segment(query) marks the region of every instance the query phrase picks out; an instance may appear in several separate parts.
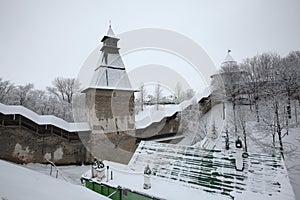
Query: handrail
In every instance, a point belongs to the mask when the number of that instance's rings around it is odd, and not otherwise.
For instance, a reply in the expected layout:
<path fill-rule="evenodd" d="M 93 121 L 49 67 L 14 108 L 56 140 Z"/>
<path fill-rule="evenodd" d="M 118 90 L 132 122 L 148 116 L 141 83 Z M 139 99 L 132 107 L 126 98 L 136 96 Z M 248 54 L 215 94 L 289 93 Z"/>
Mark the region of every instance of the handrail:
<path fill-rule="evenodd" d="M 56 170 L 56 178 L 58 178 L 58 174 L 60 174 L 63 179 L 67 182 L 69 182 L 63 175 L 57 167 L 53 162 L 46 158 L 45 158 L 47 162 L 49 162 L 51 165 L 50 176 L 52 176 L 52 168 L 53 166 Z"/>
<path fill-rule="evenodd" d="M 115 191 L 106 197 L 108 197 L 109 198 L 115 194 L 116 192 L 117 194 L 117 190 Z"/>

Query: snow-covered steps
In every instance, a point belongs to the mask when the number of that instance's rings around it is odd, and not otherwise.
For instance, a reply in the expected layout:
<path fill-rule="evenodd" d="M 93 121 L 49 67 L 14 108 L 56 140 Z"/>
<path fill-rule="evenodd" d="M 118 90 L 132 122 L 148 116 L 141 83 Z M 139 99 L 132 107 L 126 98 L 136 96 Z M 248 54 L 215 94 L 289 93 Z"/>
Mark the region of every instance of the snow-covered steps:
<path fill-rule="evenodd" d="M 244 171 L 236 171 L 235 166 L 234 151 L 206 150 L 195 147 L 159 143 L 147 141 L 142 141 L 136 151 L 129 164 L 130 168 L 135 168 L 140 169 L 149 164 L 155 177 L 160 179 L 187 187 L 197 188 L 197 189 L 222 196 L 233 197 L 240 199 L 249 199 L 251 195 L 258 199 L 264 199 L 268 198 L 277 199 L 295 199 L 294 195 L 287 173 L 284 162 L 280 155 L 255 154 L 251 154 L 246 158 L 244 158 Z"/>

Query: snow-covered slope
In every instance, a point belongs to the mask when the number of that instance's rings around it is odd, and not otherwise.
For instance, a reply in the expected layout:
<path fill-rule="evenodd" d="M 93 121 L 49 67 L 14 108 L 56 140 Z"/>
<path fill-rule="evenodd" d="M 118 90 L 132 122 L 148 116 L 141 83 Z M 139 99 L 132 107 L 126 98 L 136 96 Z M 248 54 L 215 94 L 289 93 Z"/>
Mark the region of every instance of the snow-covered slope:
<path fill-rule="evenodd" d="M 76 185 L 45 175 L 33 171 L 25 168 L 21 166 L 4 161 L 0 159 L 0 199 L 5 200 L 70 200 L 84 200 L 82 199 L 94 200 L 109 199 L 90 190 L 82 186 Z"/>
<path fill-rule="evenodd" d="M 296 199 L 300 199 L 300 190 L 298 189 L 300 185 L 300 134 L 300 127 L 290 127 L 289 134 L 284 137 L 283 141 L 285 149 L 285 163 L 290 180 L 293 187 Z M 248 137 L 247 142 L 248 152 L 257 154 L 266 153 L 270 154 L 273 150 L 270 148 L 270 144 L 272 141 L 272 137 L 257 127 L 255 113 L 250 111 L 249 106 L 243 106 L 243 108 L 247 117 L 246 127 L 247 137 Z M 220 112 L 212 112 L 207 114 L 211 115 L 206 117 L 208 117 L 215 120 L 218 133 L 220 134 L 214 145 L 216 149 L 225 149 L 225 129 L 228 129 L 230 145 L 230 149 L 234 148 L 235 142 L 237 136 L 234 132 L 233 121 L 232 104 L 228 103 L 226 105 L 226 119 L 224 120 L 220 118 L 221 114 L 221 106 L 220 104 L 213 107 L 212 110 L 217 110 L 218 108 Z M 197 146 L 202 147 L 204 140 L 197 144 Z M 239 134 L 241 137 L 242 133 L 239 126 L 238 127 Z M 292 117 L 291 122 L 293 122 L 294 119 Z"/>

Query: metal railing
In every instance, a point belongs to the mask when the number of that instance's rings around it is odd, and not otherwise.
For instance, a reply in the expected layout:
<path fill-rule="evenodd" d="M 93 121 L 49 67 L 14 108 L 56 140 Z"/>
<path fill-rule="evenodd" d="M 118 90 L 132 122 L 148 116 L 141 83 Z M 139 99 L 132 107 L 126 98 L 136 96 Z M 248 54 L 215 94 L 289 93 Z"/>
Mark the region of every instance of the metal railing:
<path fill-rule="evenodd" d="M 59 175 L 67 182 L 69 182 L 63 175 L 57 167 L 53 162 L 46 158 L 45 158 L 47 162 L 51 165 L 50 174 L 50 176 L 52 176 L 53 168 L 55 169 L 56 173 L 55 178 L 58 178 L 58 174 Z"/>

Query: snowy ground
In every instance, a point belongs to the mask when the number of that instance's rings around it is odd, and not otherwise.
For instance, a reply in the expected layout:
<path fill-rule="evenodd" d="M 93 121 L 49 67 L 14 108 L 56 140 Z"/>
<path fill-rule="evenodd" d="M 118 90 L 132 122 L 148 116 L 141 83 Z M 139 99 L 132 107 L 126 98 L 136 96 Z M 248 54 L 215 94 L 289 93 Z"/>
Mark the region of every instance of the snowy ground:
<path fill-rule="evenodd" d="M 94 200 L 109 199 L 92 191 L 88 189 L 83 186 L 71 184 L 63 180 L 58 179 L 27 169 L 22 166 L 1 160 L 0 161 L 0 199 L 3 200 L 44 200 L 64 200 L 68 199 L 73 200 L 81 200 L 85 199 Z"/>
<path fill-rule="evenodd" d="M 297 127 L 295 127 L 295 122 L 289 130 L 289 135 L 285 136 L 283 139 L 285 150 L 285 159 L 286 167 L 288 171 L 289 177 L 293 187 L 296 199 L 300 199 L 300 192 L 299 188 L 300 184 L 300 125 Z M 238 136 L 234 134 L 234 128 L 232 124 L 232 120 L 228 118 L 224 120 L 222 118 L 222 107 L 220 104 L 213 107 L 211 111 L 206 114 L 202 120 L 205 120 L 209 127 L 212 123 L 214 121 L 216 125 L 219 137 L 214 140 L 209 139 L 205 138 L 205 140 L 201 141 L 196 145 L 203 145 L 207 139 L 208 140 L 206 148 L 210 148 L 215 145 L 215 149 L 225 149 L 225 131 L 226 127 L 229 131 L 230 143 L 230 148 L 234 148 L 234 143 Z M 272 140 L 272 138 L 263 133 L 257 128 L 256 121 L 254 114 L 250 112 L 249 106 L 244 106 L 247 112 L 247 131 L 248 141 L 247 139 L 249 153 L 271 153 L 270 148 L 268 147 Z M 226 116 L 232 116 L 232 105 L 227 103 L 226 108 Z M 207 131 L 210 133 L 210 130 Z"/>
<path fill-rule="evenodd" d="M 81 175 L 91 168 L 91 166 L 84 165 L 78 166 L 74 165 L 71 165 L 67 166 L 57 166 L 57 167 L 59 171 L 57 178 L 68 182 L 74 184 L 80 185 L 81 184 L 80 179 Z M 29 163 L 31 164 L 23 165 L 23 166 L 28 169 L 30 169 L 43 174 L 50 176 L 51 166 L 52 165 L 48 165 L 36 163 Z M 51 176 L 55 178 L 56 176 L 56 171 L 53 167 L 52 170 L 52 174 Z"/>
<path fill-rule="evenodd" d="M 80 194 L 81 195 L 86 197 L 81 199 L 94 199 L 94 197 L 88 198 L 90 191 L 86 192 L 81 190 L 82 186 L 75 186 L 75 190 L 80 192 L 75 192 L 74 197 L 72 196 L 67 197 L 61 188 L 67 188 L 63 190 L 66 191 L 74 190 L 73 184 L 80 185 L 80 176 L 88 170 L 91 166 L 58 166 L 59 172 L 58 178 L 63 180 L 59 180 L 55 179 L 56 173 L 55 169 L 53 169 L 52 177 L 49 176 L 51 165 L 31 164 L 20 166 L 11 164 L 0 160 L 0 199 L 6 200 L 17 199 L 36 199 L 33 197 L 40 197 L 37 199 L 60 199 L 61 195 L 57 194 L 62 194 L 65 199 L 79 199 Z M 286 152 L 286 156 L 285 160 L 291 182 L 295 193 L 296 199 L 300 199 L 300 190 L 298 189 L 300 185 L 300 124 L 297 128 L 295 123 L 289 130 L 289 134 L 283 139 Z M 198 144 L 207 149 L 225 149 L 224 129 L 229 129 L 230 143 L 230 147 L 233 148 L 234 142 L 237 136 L 233 134 L 233 127 L 229 119 L 223 120 L 222 113 L 222 105 L 215 105 L 204 117 L 200 118 L 207 124 L 207 132 L 211 133 L 211 124 L 214 122 L 217 128 L 218 133 L 220 133 L 217 138 L 213 138 L 207 137 Z M 248 151 L 251 153 L 266 153 L 269 151 L 266 145 L 271 139 L 260 133 L 255 124 L 255 119 L 249 109 L 247 127 L 248 141 Z M 231 106 L 229 103 L 226 107 L 226 112 L 230 117 L 231 113 Z M 49 195 L 45 189 L 46 188 L 51 188 L 52 193 L 49 198 L 44 198 L 45 195 Z M 187 134 L 188 137 L 184 141 L 190 142 L 195 136 L 192 134 Z M 26 169 L 31 169 L 37 172 L 33 172 Z M 24 191 L 24 185 L 26 185 L 25 189 L 29 191 Z M 16 190 L 20 191 L 19 193 L 15 193 Z M 39 193 L 35 191 L 39 189 Z M 98 194 L 96 199 L 99 199 Z M 37 194 L 34 196 L 31 194 Z M 40 175 L 41 173 L 45 175 Z M 27 198 L 22 198 L 26 196 Z"/>

